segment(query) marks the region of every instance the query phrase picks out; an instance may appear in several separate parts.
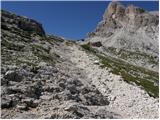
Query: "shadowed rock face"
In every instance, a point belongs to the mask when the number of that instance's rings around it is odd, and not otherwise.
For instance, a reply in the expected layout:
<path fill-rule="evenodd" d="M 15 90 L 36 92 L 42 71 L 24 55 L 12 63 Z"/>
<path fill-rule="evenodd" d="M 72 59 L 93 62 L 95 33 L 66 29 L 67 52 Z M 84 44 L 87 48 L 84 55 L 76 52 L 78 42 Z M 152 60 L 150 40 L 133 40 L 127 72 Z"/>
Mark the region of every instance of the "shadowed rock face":
<path fill-rule="evenodd" d="M 101 47 L 102 46 L 101 42 L 97 41 L 99 42 L 95 42 L 90 45 L 97 47 Z"/>
<path fill-rule="evenodd" d="M 6 27 L 6 29 L 9 28 L 7 29 L 11 29 L 11 27 L 16 27 L 25 31 L 27 31 L 31 33 L 35 33 L 41 35 L 41 36 L 45 35 L 45 33 L 42 27 L 42 24 L 41 24 L 36 21 L 32 19 L 27 18 L 19 16 L 16 16 L 16 15 L 3 10 L 2 11 L 2 27 Z"/>

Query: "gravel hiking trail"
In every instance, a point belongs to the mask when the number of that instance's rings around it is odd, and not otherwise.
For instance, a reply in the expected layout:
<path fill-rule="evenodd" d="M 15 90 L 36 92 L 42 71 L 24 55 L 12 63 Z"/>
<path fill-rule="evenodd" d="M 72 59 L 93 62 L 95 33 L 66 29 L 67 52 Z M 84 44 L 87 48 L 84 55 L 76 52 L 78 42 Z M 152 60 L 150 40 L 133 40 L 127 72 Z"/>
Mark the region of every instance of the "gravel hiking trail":
<path fill-rule="evenodd" d="M 107 109 L 114 112 L 119 114 L 124 118 L 158 118 L 158 108 L 159 106 L 158 99 L 151 97 L 143 90 L 137 86 L 131 85 L 125 82 L 121 77 L 122 76 L 115 75 L 109 72 L 109 69 L 103 68 L 102 68 L 94 62 L 96 62 L 99 60 L 95 56 L 89 53 L 85 52 L 82 48 L 77 45 L 71 45 L 73 46 L 68 46 L 65 49 L 66 54 L 75 66 L 75 67 L 80 68 L 87 77 L 84 81 L 88 83 L 90 83 L 96 86 L 96 87 L 103 95 L 108 97 L 110 103 L 107 107 Z"/>

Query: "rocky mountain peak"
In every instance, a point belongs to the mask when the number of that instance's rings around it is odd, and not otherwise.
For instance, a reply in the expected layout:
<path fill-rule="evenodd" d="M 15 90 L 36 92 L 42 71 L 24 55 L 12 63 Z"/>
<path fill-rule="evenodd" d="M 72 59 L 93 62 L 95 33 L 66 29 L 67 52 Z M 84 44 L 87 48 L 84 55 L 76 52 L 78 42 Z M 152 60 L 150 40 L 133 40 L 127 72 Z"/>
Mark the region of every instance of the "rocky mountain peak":
<path fill-rule="evenodd" d="M 105 12 L 103 16 L 103 19 L 106 19 L 112 17 L 119 16 L 123 16 L 125 11 L 125 10 L 124 6 L 120 3 L 116 1 L 111 2 L 108 6 L 108 7 Z"/>
<path fill-rule="evenodd" d="M 103 18 L 98 24 L 95 30 L 94 31 L 89 33 L 87 39 L 86 37 L 86 41 L 88 41 L 92 43 L 92 44 L 100 41 L 103 46 L 101 46 L 106 48 L 110 47 L 118 49 L 121 49 L 138 53 L 147 54 L 156 58 L 158 58 L 158 35 L 159 17 L 157 13 L 158 12 L 150 12 L 146 11 L 141 8 L 131 5 L 124 7 L 121 3 L 113 1 L 114 2 L 110 2 L 104 13 Z M 151 69 L 153 68 L 158 70 L 158 69 L 157 65 L 152 66 L 151 64 L 150 67 L 146 67 Z M 144 61 L 138 61 L 146 65 L 146 61 L 142 60 Z M 158 59 L 154 60 L 157 61 Z M 143 66 L 145 65 L 140 65 Z"/>
<path fill-rule="evenodd" d="M 137 7 L 133 5 L 130 5 L 126 8 L 125 13 L 128 14 L 140 14 L 145 12 L 146 11 L 141 8 Z"/>
<path fill-rule="evenodd" d="M 105 20 L 111 18 L 115 19 L 116 18 L 121 18 L 125 16 L 130 17 L 128 18 L 132 18 L 132 16 L 135 16 L 141 14 L 145 12 L 146 11 L 141 8 L 137 7 L 133 5 L 129 5 L 128 7 L 123 6 L 120 2 L 114 1 L 112 2 L 110 2 L 106 10 L 105 11 L 104 15 L 103 16 L 103 20 Z"/>

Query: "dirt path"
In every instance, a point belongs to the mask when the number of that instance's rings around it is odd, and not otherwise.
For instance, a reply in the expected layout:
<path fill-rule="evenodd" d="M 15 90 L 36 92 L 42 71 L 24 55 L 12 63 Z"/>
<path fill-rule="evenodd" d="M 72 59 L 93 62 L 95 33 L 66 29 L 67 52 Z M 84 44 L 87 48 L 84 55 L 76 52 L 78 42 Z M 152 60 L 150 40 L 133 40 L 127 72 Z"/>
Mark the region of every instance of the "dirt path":
<path fill-rule="evenodd" d="M 104 96 L 108 96 L 110 103 L 108 107 L 111 111 L 115 111 L 114 112 L 119 114 L 125 118 L 158 118 L 158 99 L 155 99 L 151 97 L 143 90 L 136 86 L 131 85 L 123 81 L 123 80 L 120 76 L 110 73 L 109 70 L 103 69 L 98 66 L 100 65 L 94 64 L 94 60 L 98 60 L 96 57 L 83 51 L 79 46 L 74 45 L 72 46 L 68 46 L 68 48 L 67 48 L 70 52 L 68 56 L 75 66 L 83 70 L 86 74 L 88 79 L 86 79 L 88 83 L 89 82 L 90 82 L 96 86 L 101 92 Z"/>

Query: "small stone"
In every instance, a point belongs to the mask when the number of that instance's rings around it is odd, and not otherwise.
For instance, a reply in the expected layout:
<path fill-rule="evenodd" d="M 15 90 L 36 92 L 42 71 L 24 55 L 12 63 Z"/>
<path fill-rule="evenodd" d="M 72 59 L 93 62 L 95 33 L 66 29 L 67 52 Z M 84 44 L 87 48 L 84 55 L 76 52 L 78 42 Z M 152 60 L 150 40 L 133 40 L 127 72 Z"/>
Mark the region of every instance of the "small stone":
<path fill-rule="evenodd" d="M 23 105 L 17 105 L 17 108 L 21 110 L 27 110 L 28 108 L 26 104 L 21 104 Z"/>
<path fill-rule="evenodd" d="M 115 101 L 116 97 L 117 96 L 111 96 L 110 99 L 111 101 Z"/>
<path fill-rule="evenodd" d="M 26 69 L 28 65 L 25 63 L 20 65 L 22 66 L 21 67 L 24 69 Z"/>
<path fill-rule="evenodd" d="M 64 89 L 65 89 L 65 83 L 61 82 L 60 84 L 59 82 L 59 86 Z"/>
<path fill-rule="evenodd" d="M 95 59 L 94 64 L 99 64 L 99 62 L 100 61 L 96 60 Z"/>
<path fill-rule="evenodd" d="M 50 95 L 44 95 L 40 96 L 40 99 L 46 100 L 50 100 L 54 98 L 53 97 L 52 95 L 48 96 Z"/>
<path fill-rule="evenodd" d="M 47 63 L 45 62 L 41 62 L 38 64 L 38 68 L 39 67 L 47 66 Z"/>
<path fill-rule="evenodd" d="M 25 98 L 27 99 L 23 99 L 22 102 L 26 104 L 27 106 L 31 106 L 33 102 L 34 99 L 32 98 Z"/>
<path fill-rule="evenodd" d="M 30 107 L 35 108 L 39 105 L 40 101 L 41 100 L 34 100 Z"/>

